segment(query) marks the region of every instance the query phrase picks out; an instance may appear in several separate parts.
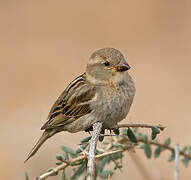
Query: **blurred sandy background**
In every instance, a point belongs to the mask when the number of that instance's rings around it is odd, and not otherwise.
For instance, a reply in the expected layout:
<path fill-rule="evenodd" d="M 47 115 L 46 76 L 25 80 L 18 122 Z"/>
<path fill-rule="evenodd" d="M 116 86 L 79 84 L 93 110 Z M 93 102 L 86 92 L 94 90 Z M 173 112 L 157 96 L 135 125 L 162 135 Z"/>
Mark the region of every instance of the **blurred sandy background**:
<path fill-rule="evenodd" d="M 185 144 L 190 145 L 191 127 L 190 113 L 191 107 L 191 9 L 191 0 L 162 0 L 158 1 L 150 0 L 82 0 L 78 1 L 52 0 L 27 1 L 23 0 L 0 0 L 0 93 L 0 112 L 1 116 L 0 123 L 0 179 L 5 180 L 13 179 L 18 180 L 24 179 L 24 173 L 26 169 L 32 179 L 51 167 L 55 166 L 55 155 L 61 153 L 60 144 L 76 147 L 81 138 L 87 136 L 84 132 L 76 134 L 60 133 L 46 142 L 34 158 L 25 164 L 23 162 L 32 147 L 41 134 L 40 128 L 43 124 L 54 101 L 72 79 L 84 72 L 87 60 L 94 50 L 105 47 L 115 47 L 123 52 L 132 68 L 130 72 L 136 83 L 137 92 L 131 112 L 124 122 L 130 122 L 154 124 L 162 124 L 168 128 L 160 135 L 161 140 L 170 135 L 173 139 L 173 143 Z M 174 164 L 167 161 L 169 153 L 163 153 L 160 159 L 147 160 L 142 152 L 138 152 L 146 169 L 154 180 L 164 179 L 168 180 L 172 179 Z M 144 179 L 137 170 L 129 155 L 124 160 L 124 170 L 115 174 L 112 179 L 123 179 L 140 180 Z M 180 164 L 180 179 L 189 180 L 191 176 L 191 167 L 185 168 Z"/>

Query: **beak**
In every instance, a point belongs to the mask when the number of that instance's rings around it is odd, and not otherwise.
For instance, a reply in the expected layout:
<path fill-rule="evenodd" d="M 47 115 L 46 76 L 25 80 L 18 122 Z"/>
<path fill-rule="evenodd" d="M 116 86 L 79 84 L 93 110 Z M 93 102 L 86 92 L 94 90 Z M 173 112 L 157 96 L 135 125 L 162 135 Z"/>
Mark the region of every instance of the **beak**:
<path fill-rule="evenodd" d="M 131 68 L 127 62 L 126 61 L 122 61 L 117 65 L 112 68 L 115 69 L 117 71 L 121 72 L 129 70 Z"/>

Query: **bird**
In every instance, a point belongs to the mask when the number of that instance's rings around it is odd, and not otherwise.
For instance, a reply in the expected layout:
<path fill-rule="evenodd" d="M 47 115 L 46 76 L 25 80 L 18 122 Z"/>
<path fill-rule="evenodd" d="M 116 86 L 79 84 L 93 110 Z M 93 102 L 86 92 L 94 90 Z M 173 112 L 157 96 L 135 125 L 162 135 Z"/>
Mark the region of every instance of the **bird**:
<path fill-rule="evenodd" d="M 71 133 L 75 133 L 81 131 L 87 131 L 92 128 L 93 124 L 97 122 L 102 122 L 103 124 L 102 129 L 109 129 L 115 125 L 126 117 L 129 111 L 134 98 L 135 92 L 135 87 L 134 82 L 128 71 L 130 67 L 122 53 L 118 50 L 114 48 L 104 48 L 95 51 L 90 57 L 87 63 L 86 69 L 84 73 L 73 80 L 66 88 L 63 92 L 58 98 L 52 107 L 50 111 L 48 116 L 47 121 L 40 129 L 44 131 L 42 135 L 26 158 L 25 162 L 29 160 L 38 150 L 45 141 L 54 135 L 62 131 L 67 131 Z"/>

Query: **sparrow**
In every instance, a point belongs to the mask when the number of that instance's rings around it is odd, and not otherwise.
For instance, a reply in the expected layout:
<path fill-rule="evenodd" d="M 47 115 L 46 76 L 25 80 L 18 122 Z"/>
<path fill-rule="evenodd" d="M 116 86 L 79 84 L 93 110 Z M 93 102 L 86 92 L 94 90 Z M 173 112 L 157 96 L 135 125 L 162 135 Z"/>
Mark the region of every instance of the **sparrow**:
<path fill-rule="evenodd" d="M 131 77 L 128 72 L 130 68 L 124 57 L 121 52 L 116 49 L 112 48 L 104 48 L 94 52 L 90 57 L 87 65 L 85 73 L 79 76 L 71 82 L 63 92 L 58 98 L 52 107 L 48 116 L 47 122 L 41 127 L 41 130 L 45 130 L 38 141 L 29 154 L 25 162 L 34 155 L 45 141 L 54 135 L 62 131 L 67 131 L 73 133 L 90 129 L 95 122 L 103 122 L 103 129 L 109 129 L 114 126 L 120 121 L 124 119 L 127 115 L 130 109 L 135 93 L 135 88 L 134 83 Z"/>

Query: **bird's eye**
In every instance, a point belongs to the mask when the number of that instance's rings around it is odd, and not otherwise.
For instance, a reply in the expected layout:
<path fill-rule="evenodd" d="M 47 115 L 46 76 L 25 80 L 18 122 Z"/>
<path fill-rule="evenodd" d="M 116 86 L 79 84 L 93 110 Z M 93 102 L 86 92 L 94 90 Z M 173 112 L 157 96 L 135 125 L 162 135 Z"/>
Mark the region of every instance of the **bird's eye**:
<path fill-rule="evenodd" d="M 107 61 L 105 61 L 104 65 L 107 66 L 109 66 L 111 64 Z"/>

